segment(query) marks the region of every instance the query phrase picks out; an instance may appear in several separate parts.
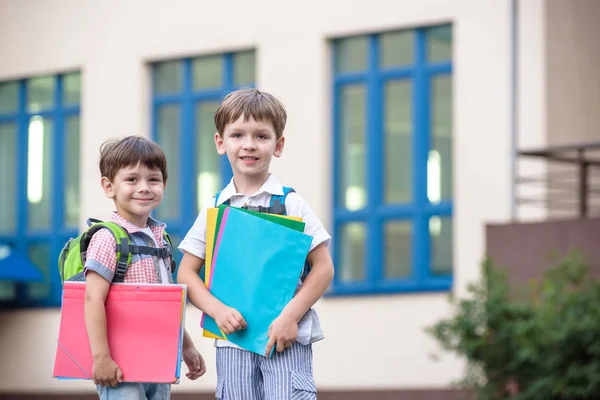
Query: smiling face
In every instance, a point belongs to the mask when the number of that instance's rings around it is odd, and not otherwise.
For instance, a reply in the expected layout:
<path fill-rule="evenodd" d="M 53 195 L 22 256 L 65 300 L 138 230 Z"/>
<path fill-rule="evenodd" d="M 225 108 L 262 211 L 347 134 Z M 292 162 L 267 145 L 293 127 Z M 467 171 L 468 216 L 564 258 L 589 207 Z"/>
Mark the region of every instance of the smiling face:
<path fill-rule="evenodd" d="M 111 182 L 107 177 L 102 177 L 102 186 L 105 192 L 106 196 L 113 199 L 119 214 L 130 222 L 141 228 L 146 227 L 147 220 L 151 212 L 161 204 L 166 183 L 163 180 L 162 172 L 158 169 L 151 169 L 141 163 L 136 164 L 138 165 L 120 168 Z"/>
<path fill-rule="evenodd" d="M 267 178 L 272 157 L 281 157 L 285 140 L 283 136 L 278 139 L 272 124 L 266 121 L 257 121 L 250 116 L 246 121 L 243 114 L 237 120 L 227 125 L 221 134 L 215 133 L 215 144 L 220 155 L 226 154 L 234 172 L 234 176 L 263 182 Z"/>

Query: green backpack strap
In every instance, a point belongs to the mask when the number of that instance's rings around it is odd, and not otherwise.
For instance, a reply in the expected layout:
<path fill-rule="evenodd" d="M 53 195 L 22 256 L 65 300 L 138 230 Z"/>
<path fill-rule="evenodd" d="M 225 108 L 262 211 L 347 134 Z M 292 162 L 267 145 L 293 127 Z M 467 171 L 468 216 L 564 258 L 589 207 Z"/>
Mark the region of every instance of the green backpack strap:
<path fill-rule="evenodd" d="M 172 240 L 169 234 L 165 231 L 163 231 L 163 235 L 168 244 L 167 247 L 169 255 L 171 259 L 171 264 L 170 262 L 171 273 L 174 273 L 175 271 L 176 264 L 173 255 L 173 249 Z"/>
<path fill-rule="evenodd" d="M 109 230 L 115 238 L 116 244 L 116 252 L 117 264 L 114 277 L 112 282 L 123 282 L 128 267 L 131 261 L 132 252 L 130 250 L 130 244 L 131 240 L 127 231 L 119 225 L 113 222 L 104 222 L 96 220 L 89 220 L 93 223 L 88 230 L 81 236 L 80 249 L 82 253 L 86 252 L 92 237 L 98 230 L 105 228 Z"/>

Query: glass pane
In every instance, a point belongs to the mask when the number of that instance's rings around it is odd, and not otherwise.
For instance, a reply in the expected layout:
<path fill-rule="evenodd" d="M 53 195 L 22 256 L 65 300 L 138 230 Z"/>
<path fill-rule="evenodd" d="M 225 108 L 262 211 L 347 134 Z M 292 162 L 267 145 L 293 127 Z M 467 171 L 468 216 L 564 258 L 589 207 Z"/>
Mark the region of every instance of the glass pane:
<path fill-rule="evenodd" d="M 452 80 L 451 76 L 438 76 L 432 79 L 432 116 L 431 131 L 432 135 L 431 146 L 428 162 L 428 197 L 431 203 L 436 203 L 444 199 L 452 199 L 453 195 L 453 188 L 452 113 Z"/>
<path fill-rule="evenodd" d="M 0 189 L 0 221 L 0 233 L 13 233 L 16 231 L 17 179 L 16 175 L 19 169 L 17 162 L 17 129 L 15 124 L 0 124 Z"/>
<path fill-rule="evenodd" d="M 339 274 L 341 282 L 363 281 L 365 278 L 365 249 L 366 231 L 364 223 L 354 222 L 344 225 L 341 230 L 340 251 L 340 258 L 338 264 L 340 270 Z"/>
<path fill-rule="evenodd" d="M 365 110 L 365 87 L 360 85 L 344 86 L 340 91 L 340 152 L 341 158 L 339 167 L 340 171 L 340 206 L 352 210 L 363 208 L 367 203 L 365 168 L 366 147 L 365 136 L 366 123 Z"/>
<path fill-rule="evenodd" d="M 427 29 L 427 50 L 428 60 L 433 62 L 442 61 L 452 61 L 452 29 L 451 25 L 445 25 Z"/>
<path fill-rule="evenodd" d="M 385 198 L 387 203 L 406 203 L 411 201 L 412 195 L 412 120 L 411 116 L 412 112 L 411 100 L 412 88 L 410 81 L 393 81 L 385 83 L 384 94 L 384 104 L 385 158 Z"/>
<path fill-rule="evenodd" d="M 19 84 L 16 80 L 11 82 L 0 82 L 0 114 L 15 113 L 18 107 L 18 96 Z"/>
<path fill-rule="evenodd" d="M 444 217 L 442 218 L 435 216 L 430 218 L 429 223 L 429 229 L 431 241 L 431 269 L 434 274 L 448 274 L 452 273 L 453 257 L 453 222 L 451 217 Z"/>
<path fill-rule="evenodd" d="M 208 89 L 219 88 L 223 86 L 223 57 L 219 55 L 214 56 L 200 57 L 192 60 L 193 86 L 194 89 Z"/>
<path fill-rule="evenodd" d="M 336 72 L 355 72 L 367 70 L 368 60 L 368 37 L 366 36 L 347 38 L 336 41 L 335 46 L 335 68 Z"/>
<path fill-rule="evenodd" d="M 200 211 L 217 192 L 220 187 L 219 158 L 215 148 L 214 140 L 214 136 L 216 129 L 214 122 L 214 114 L 219 105 L 219 102 L 202 102 L 196 106 L 197 141 L 196 160 L 197 198 L 197 210 Z"/>
<path fill-rule="evenodd" d="M 28 251 L 28 255 L 32 263 L 36 265 L 42 273 L 44 277 L 44 282 L 28 284 L 28 295 L 34 299 L 43 299 L 48 297 L 50 293 L 50 288 L 51 276 L 50 265 L 54 265 L 51 260 L 50 245 L 45 243 L 36 244 L 30 245 Z"/>
<path fill-rule="evenodd" d="M 53 108 L 54 102 L 55 78 L 51 76 L 34 78 L 27 81 L 27 107 L 28 111 L 34 113 L 43 110 L 47 110 Z"/>
<path fill-rule="evenodd" d="M 178 61 L 169 61 L 155 64 L 153 69 L 154 77 L 153 76 L 154 84 L 154 89 L 155 93 L 159 94 L 174 93 L 182 91 L 182 63 Z"/>
<path fill-rule="evenodd" d="M 80 191 L 80 116 L 69 116 L 66 121 L 66 126 L 65 145 L 66 149 L 65 170 L 65 223 L 67 227 L 74 228 L 78 227 L 79 217 Z"/>
<path fill-rule="evenodd" d="M 180 110 L 179 105 L 167 105 L 159 109 L 157 114 L 157 141 L 165 153 L 167 159 L 169 176 L 161 206 L 157 210 L 157 218 L 161 220 L 171 220 L 179 218 L 180 200 L 179 190 L 180 186 Z"/>
<path fill-rule="evenodd" d="M 234 84 L 236 87 L 245 86 L 251 86 L 255 83 L 256 65 L 256 55 L 255 51 L 246 51 L 234 54 Z"/>
<path fill-rule="evenodd" d="M 63 101 L 64 105 L 76 105 L 80 103 L 81 93 L 81 75 L 78 71 L 74 73 L 66 74 L 63 79 Z"/>
<path fill-rule="evenodd" d="M 35 116 L 30 119 L 28 130 L 28 154 L 27 187 L 28 209 L 28 226 L 30 230 L 45 230 L 50 229 L 51 219 L 51 203 L 50 198 L 52 190 L 52 167 L 53 163 L 52 158 L 53 153 L 51 148 L 53 132 L 53 127 L 51 119 L 45 119 L 39 116 Z"/>
<path fill-rule="evenodd" d="M 394 67 L 407 65 L 413 63 L 414 31 L 400 31 L 381 34 L 381 40 L 380 44 L 381 50 L 381 58 L 380 62 L 382 68 Z"/>
<path fill-rule="evenodd" d="M 8 282 L 0 282 L 0 302 L 10 302 L 16 300 L 16 285 L 12 283 Z"/>
<path fill-rule="evenodd" d="M 396 222 L 390 222 L 385 225 L 385 277 L 389 279 L 405 278 L 411 275 L 412 254 L 411 250 L 412 242 L 412 226 L 410 222 L 400 221 Z"/>

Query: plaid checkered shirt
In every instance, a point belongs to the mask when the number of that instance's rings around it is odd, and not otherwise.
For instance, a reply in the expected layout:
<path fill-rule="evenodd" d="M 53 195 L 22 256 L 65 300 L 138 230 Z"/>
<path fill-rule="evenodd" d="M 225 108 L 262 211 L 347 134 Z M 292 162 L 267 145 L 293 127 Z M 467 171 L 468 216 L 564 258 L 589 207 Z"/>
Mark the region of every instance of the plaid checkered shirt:
<path fill-rule="evenodd" d="M 89 244 L 87 252 L 84 256 L 85 261 L 84 272 L 93 271 L 99 274 L 111 283 L 117 266 L 116 249 L 116 241 L 109 229 L 103 228 L 94 234 Z M 162 282 L 158 259 L 149 255 L 133 254 L 124 278 L 124 283 L 146 283 L 150 284 Z M 155 243 L 147 234 L 114 211 L 110 219 L 124 228 L 130 235 L 132 244 L 155 247 Z M 153 233 L 156 243 L 168 244 L 163 236 L 166 225 L 150 217 L 147 223 Z M 164 261 L 168 269 L 171 264 L 171 257 Z M 172 278 L 170 273 L 168 282 L 172 283 Z"/>

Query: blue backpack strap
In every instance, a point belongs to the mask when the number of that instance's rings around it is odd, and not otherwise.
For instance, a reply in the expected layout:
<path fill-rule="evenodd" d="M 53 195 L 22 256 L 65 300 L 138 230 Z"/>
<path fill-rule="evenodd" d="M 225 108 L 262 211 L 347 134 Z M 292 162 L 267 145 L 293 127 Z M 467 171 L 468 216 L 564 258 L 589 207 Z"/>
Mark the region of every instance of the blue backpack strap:
<path fill-rule="evenodd" d="M 215 197 L 214 206 L 217 207 L 218 205 L 218 200 L 222 191 L 220 191 L 216 193 Z M 229 199 L 224 202 L 221 204 L 229 205 L 230 203 L 230 199 Z"/>
<path fill-rule="evenodd" d="M 283 186 L 283 195 L 272 195 L 271 200 L 270 207 L 270 212 L 274 214 L 287 215 L 286 211 L 285 202 L 286 198 L 289 193 L 296 192 L 293 188 Z M 312 267 L 306 261 L 302 271 L 301 279 L 303 282 L 308 275 Z"/>
<path fill-rule="evenodd" d="M 286 211 L 285 202 L 286 198 L 289 193 L 296 192 L 293 188 L 283 186 L 283 195 L 272 195 L 269 208 L 270 208 L 270 213 L 274 214 L 283 215 L 287 215 Z"/>

